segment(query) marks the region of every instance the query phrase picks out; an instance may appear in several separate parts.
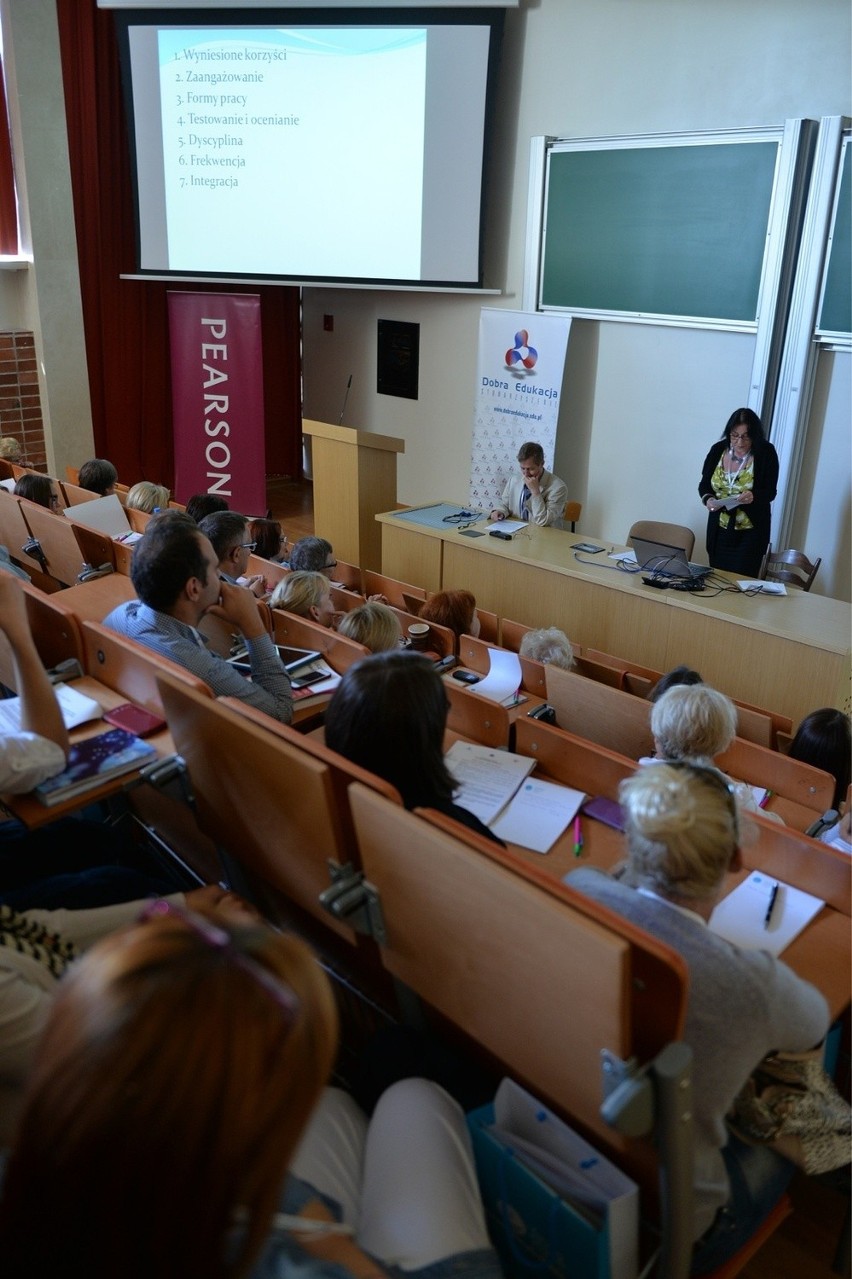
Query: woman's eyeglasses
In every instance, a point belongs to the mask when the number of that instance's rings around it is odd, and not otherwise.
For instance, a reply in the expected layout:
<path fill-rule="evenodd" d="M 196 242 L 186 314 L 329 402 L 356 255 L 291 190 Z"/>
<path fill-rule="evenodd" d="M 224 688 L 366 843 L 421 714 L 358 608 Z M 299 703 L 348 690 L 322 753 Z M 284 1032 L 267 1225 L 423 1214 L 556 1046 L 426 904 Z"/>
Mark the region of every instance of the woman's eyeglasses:
<path fill-rule="evenodd" d="M 249 955 L 239 949 L 231 935 L 212 921 L 178 904 L 159 897 L 146 905 L 138 917 L 139 923 L 155 918 L 173 917 L 181 922 L 210 948 L 216 950 L 247 974 L 272 998 L 284 1014 L 287 1026 L 292 1025 L 300 1006 L 299 998 L 293 990 Z"/>

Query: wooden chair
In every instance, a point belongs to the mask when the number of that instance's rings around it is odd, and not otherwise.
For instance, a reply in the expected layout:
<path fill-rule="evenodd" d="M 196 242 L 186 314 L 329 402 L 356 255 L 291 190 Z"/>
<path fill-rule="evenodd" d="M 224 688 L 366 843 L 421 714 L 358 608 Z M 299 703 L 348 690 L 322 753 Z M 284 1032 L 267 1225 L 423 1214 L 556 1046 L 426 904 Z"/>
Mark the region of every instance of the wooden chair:
<path fill-rule="evenodd" d="M 508 709 L 468 690 L 449 677 L 444 680 L 449 706 L 447 722 L 448 742 L 458 737 L 497 749 L 506 749 L 510 747 L 512 735 L 512 718 Z"/>
<path fill-rule="evenodd" d="M 369 654 L 369 649 L 329 628 L 281 609 L 268 609 L 273 637 L 276 643 L 320 652 L 327 663 L 339 674 L 343 674 L 349 667 Z"/>
<path fill-rule="evenodd" d="M 682 958 L 647 934 L 494 845 L 476 848 L 356 784 L 350 790 L 360 855 L 375 915 L 381 919 L 380 954 L 384 966 L 401 982 L 507 1072 L 568 1121 L 581 1127 L 639 1182 L 649 1201 L 655 1197 L 658 1162 L 649 1143 L 617 1135 L 601 1115 L 603 1052 L 625 1061 L 624 1053 L 644 1065 L 656 1059 L 682 1033 L 688 981 Z M 666 1240 L 679 1259 L 665 1274 L 685 1275 L 691 1241 L 680 1212 L 665 1213 L 677 1240 Z M 691 1197 L 691 1166 L 674 1158 L 664 1180 L 664 1193 L 685 1189 Z M 690 1122 L 681 1112 L 678 1123 Z"/>
<path fill-rule="evenodd" d="M 564 508 L 563 516 L 563 520 L 566 525 L 570 525 L 570 530 L 572 533 L 576 531 L 576 523 L 580 517 L 582 509 L 582 503 L 575 501 L 567 501 Z"/>
<path fill-rule="evenodd" d="M 75 584 L 86 565 L 98 570 L 103 564 L 114 570 L 113 545 L 111 539 L 105 535 L 68 520 L 63 516 L 22 498 L 21 507 L 23 516 L 32 536 L 40 545 L 46 561 L 46 572 L 56 580 L 66 586 Z"/>
<path fill-rule="evenodd" d="M 333 571 L 335 584 L 360 592 L 362 588 L 362 571 L 359 566 L 338 560 Z"/>
<path fill-rule="evenodd" d="M 334 883 L 328 864 L 340 869 L 352 860 L 354 848 L 346 842 L 329 764 L 304 749 L 302 741 L 291 729 L 281 734 L 237 711 L 226 699 L 213 700 L 192 689 L 162 682 L 160 690 L 166 716 L 177 749 L 187 764 L 199 826 L 258 882 L 265 897 L 285 913 L 289 903 L 352 945 L 356 940 L 354 929 L 326 912 L 319 896 Z"/>
<path fill-rule="evenodd" d="M 627 544 L 631 545 L 631 539 L 635 536 L 650 541 L 658 542 L 666 545 L 682 547 L 685 552 L 687 559 L 691 558 L 694 549 L 695 537 L 694 532 L 686 526 L 656 521 L 642 520 L 633 523 L 628 533 Z"/>
<path fill-rule="evenodd" d="M 502 646 L 518 653 L 522 636 L 534 628 L 519 622 L 513 621 L 502 617 L 500 629 L 500 641 Z"/>
<path fill-rule="evenodd" d="M 635 761 L 653 752 L 653 741 L 650 728 L 650 704 L 626 692 L 572 671 L 565 671 L 551 665 L 546 667 L 547 700 L 556 710 L 557 724 L 571 733 L 586 738 Z"/>
<path fill-rule="evenodd" d="M 391 605 L 410 613 L 418 611 L 411 607 L 411 601 L 423 602 L 426 598 L 426 591 L 416 586 L 374 571 L 365 569 L 362 576 L 363 580 L 362 585 L 364 595 L 383 594 Z"/>
<path fill-rule="evenodd" d="M 736 737 L 727 750 L 716 758 L 716 764 L 733 778 L 772 791 L 777 798 L 769 806 L 787 822 L 801 832 L 832 806 L 835 783 L 833 775 L 773 750 Z"/>
<path fill-rule="evenodd" d="M 762 580 L 778 581 L 798 588 L 806 592 L 810 591 L 811 587 L 821 563 L 821 556 L 812 563 L 803 552 L 792 549 L 774 551 L 769 547 L 764 557 L 758 576 Z"/>
<path fill-rule="evenodd" d="M 158 679 L 165 673 L 196 691 L 202 696 L 213 699 L 214 694 L 208 685 L 185 668 L 134 640 L 118 633 L 96 621 L 85 620 L 80 623 L 83 649 L 83 667 L 87 673 L 131 701 L 161 715 L 163 707 Z"/>
<path fill-rule="evenodd" d="M 62 601 L 60 593 L 48 594 L 29 583 L 21 581 L 30 627 L 39 656 L 44 666 L 49 669 L 67 660 L 78 661 L 81 670 L 85 670 L 83 640 L 77 619 Z M 14 669 L 11 659 L 11 651 L 5 635 L 0 632 L 0 683 L 11 689 L 16 688 Z"/>
<path fill-rule="evenodd" d="M 83 583 L 79 583 L 62 591 L 62 603 L 72 611 L 79 621 L 91 620 L 101 622 L 112 610 L 128 600 L 136 598 L 135 590 L 129 577 L 121 573 L 115 573 Z"/>
<path fill-rule="evenodd" d="M 67 479 L 66 481 L 58 481 L 59 487 L 65 501 L 65 506 L 70 506 L 98 499 L 102 495 L 80 487 L 76 484 Z"/>
<path fill-rule="evenodd" d="M 25 551 L 24 547 L 32 541 L 32 535 L 24 517 L 22 506 L 23 499 L 0 488 L 0 541 L 7 549 L 13 562 L 23 568 L 37 580 L 43 579 L 52 581 L 46 572 L 46 565 L 41 556 Z M 52 589 L 56 589 L 56 583 L 52 582 Z"/>

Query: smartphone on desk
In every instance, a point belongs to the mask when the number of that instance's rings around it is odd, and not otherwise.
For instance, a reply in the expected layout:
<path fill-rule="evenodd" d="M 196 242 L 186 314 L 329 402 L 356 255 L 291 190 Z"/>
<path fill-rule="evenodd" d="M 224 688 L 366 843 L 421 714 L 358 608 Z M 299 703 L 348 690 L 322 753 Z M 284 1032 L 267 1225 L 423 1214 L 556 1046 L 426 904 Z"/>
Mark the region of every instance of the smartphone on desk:
<path fill-rule="evenodd" d="M 585 815 L 601 822 L 619 831 L 624 831 L 623 811 L 620 804 L 616 801 L 603 796 L 598 796 L 591 798 L 581 805 L 581 812 Z"/>
<path fill-rule="evenodd" d="M 103 719 L 112 725 L 122 728 L 139 737 L 146 737 L 167 727 L 166 720 L 142 707 L 129 702 L 120 705 L 104 713 Z"/>

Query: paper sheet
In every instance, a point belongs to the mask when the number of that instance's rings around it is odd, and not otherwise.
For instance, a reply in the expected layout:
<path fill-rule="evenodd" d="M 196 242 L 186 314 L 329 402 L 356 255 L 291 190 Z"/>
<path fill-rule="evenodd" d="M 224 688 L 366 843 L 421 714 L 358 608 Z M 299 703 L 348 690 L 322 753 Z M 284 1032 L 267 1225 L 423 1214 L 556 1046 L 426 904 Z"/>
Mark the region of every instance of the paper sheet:
<path fill-rule="evenodd" d="M 102 718 L 103 708 L 96 700 L 82 694 L 65 683 L 57 683 L 54 688 L 62 713 L 65 727 L 70 730 L 91 720 Z M 17 733 L 21 731 L 20 697 L 0 699 L 0 732 Z"/>
<path fill-rule="evenodd" d="M 709 921 L 709 927 L 715 933 L 736 945 L 748 949 L 764 949 L 777 957 L 820 911 L 825 903 L 812 895 L 788 885 L 756 869 L 717 905 Z M 768 927 L 764 923 L 773 887 L 778 882 L 778 892 Z"/>
<path fill-rule="evenodd" d="M 458 740 L 446 754 L 445 759 L 450 772 L 460 787 L 454 794 L 454 800 L 473 813 L 487 826 L 492 822 L 534 767 L 535 760 L 508 752 Z"/>
<path fill-rule="evenodd" d="M 490 666 L 489 673 L 470 690 L 497 703 L 504 703 L 507 698 L 512 698 L 519 689 L 522 681 L 522 674 L 519 656 L 516 653 L 496 648 L 489 650 Z"/>
<path fill-rule="evenodd" d="M 495 521 L 490 525 L 490 530 L 496 530 L 511 535 L 524 529 L 526 525 L 524 521 L 504 519 Z"/>
<path fill-rule="evenodd" d="M 104 497 L 76 504 L 64 509 L 63 513 L 67 519 L 112 537 L 131 531 L 131 527 L 123 506 L 115 493 Z"/>
<path fill-rule="evenodd" d="M 491 825 L 492 832 L 503 840 L 540 853 L 547 853 L 573 819 L 585 797 L 585 793 L 547 781 L 527 777 L 506 808 Z"/>
<path fill-rule="evenodd" d="M 786 586 L 782 582 L 762 581 L 753 579 L 737 580 L 737 585 L 740 590 L 752 594 L 757 594 L 764 593 L 776 595 L 787 595 Z"/>

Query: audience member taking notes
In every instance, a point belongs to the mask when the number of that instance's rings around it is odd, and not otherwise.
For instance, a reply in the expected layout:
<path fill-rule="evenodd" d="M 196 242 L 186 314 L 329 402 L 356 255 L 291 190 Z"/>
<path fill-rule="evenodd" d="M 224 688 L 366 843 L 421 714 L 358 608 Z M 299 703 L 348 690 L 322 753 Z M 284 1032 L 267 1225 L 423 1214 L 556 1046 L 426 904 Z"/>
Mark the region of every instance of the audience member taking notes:
<path fill-rule="evenodd" d="M 589 867 L 571 872 L 565 882 L 658 937 L 682 955 L 689 970 L 689 991 L 683 1040 L 693 1050 L 692 1098 L 695 1121 L 693 1253 L 691 1275 L 708 1274 L 736 1253 L 770 1211 L 794 1173 L 794 1165 L 767 1148 L 746 1145 L 726 1131 L 725 1119 L 735 1098 L 763 1057 L 774 1051 L 804 1052 L 820 1044 L 828 1028 L 828 1008 L 821 993 L 764 950 L 737 949 L 706 926 L 720 897 L 727 871 L 741 869 L 739 812 L 729 783 L 713 768 L 682 762 L 649 765 L 621 783 L 618 794 L 626 817 L 627 865 L 619 880 Z"/>

